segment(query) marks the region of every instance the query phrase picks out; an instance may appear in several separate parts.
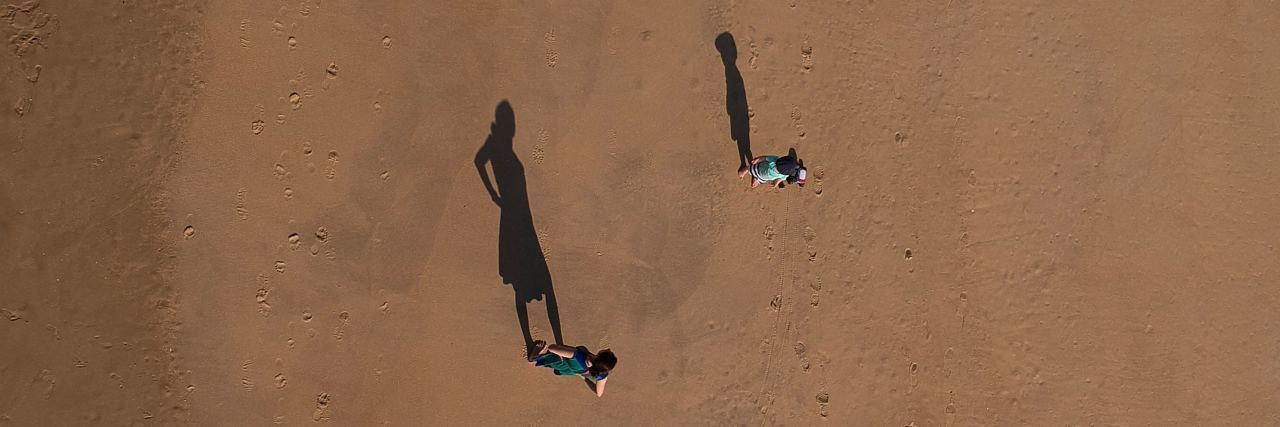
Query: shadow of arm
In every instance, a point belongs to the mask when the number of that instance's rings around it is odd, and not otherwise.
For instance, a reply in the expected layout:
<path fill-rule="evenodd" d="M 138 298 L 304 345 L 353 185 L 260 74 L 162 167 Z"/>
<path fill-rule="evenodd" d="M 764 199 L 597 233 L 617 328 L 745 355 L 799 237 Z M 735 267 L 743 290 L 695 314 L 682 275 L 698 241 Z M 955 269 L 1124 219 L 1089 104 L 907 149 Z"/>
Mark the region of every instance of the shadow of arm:
<path fill-rule="evenodd" d="M 489 145 L 487 141 L 476 153 L 474 161 L 478 173 L 483 183 L 493 202 L 499 206 L 502 206 L 501 199 L 496 191 L 485 167 L 485 163 L 490 162 L 489 151 Z"/>

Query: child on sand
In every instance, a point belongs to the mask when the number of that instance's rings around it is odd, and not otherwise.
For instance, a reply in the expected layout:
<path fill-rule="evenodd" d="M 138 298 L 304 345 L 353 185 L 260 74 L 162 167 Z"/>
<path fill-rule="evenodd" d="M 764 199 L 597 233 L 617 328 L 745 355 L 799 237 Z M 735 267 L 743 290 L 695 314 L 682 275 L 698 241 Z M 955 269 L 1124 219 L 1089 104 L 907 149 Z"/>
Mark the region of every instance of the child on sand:
<path fill-rule="evenodd" d="M 603 395 L 608 373 L 616 366 L 617 358 L 610 349 L 601 350 L 598 354 L 591 354 L 584 346 L 572 347 L 556 344 L 548 345 L 545 341 L 538 340 L 533 343 L 535 347 L 528 358 L 531 365 L 551 368 L 557 376 L 582 376 L 598 397 Z"/>
<path fill-rule="evenodd" d="M 764 156 L 756 157 L 747 165 L 740 168 L 739 173 L 740 177 L 746 177 L 749 173 L 752 178 L 751 187 L 754 188 L 763 182 L 781 188 L 786 184 L 794 183 L 803 187 L 806 183 L 807 169 L 792 155 L 786 156 Z"/>

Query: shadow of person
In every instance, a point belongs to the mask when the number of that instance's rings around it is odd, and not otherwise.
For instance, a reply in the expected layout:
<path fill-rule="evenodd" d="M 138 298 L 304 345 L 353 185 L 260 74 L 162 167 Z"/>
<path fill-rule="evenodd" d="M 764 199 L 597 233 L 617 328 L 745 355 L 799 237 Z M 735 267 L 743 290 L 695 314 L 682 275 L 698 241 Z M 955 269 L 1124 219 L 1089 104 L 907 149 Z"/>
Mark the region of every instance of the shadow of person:
<path fill-rule="evenodd" d="M 475 156 L 475 166 L 493 202 L 501 208 L 500 217 L 498 247 L 498 270 L 503 282 L 511 285 L 515 295 L 515 306 L 526 346 L 532 349 L 533 339 L 530 331 L 527 306 L 531 301 L 544 298 L 548 317 L 556 343 L 563 344 L 557 304 L 553 290 L 551 275 L 538 239 L 529 204 L 524 168 L 513 149 L 513 139 L 516 129 L 514 112 L 508 101 L 504 100 L 497 105 L 490 134 Z M 493 177 L 491 181 L 485 167 L 486 162 L 492 167 Z"/>
<path fill-rule="evenodd" d="M 726 109 L 730 122 L 730 137 L 736 142 L 740 161 L 739 168 L 746 166 L 753 158 L 750 146 L 749 110 L 743 78 L 736 64 L 737 56 L 736 43 L 731 33 L 725 32 L 718 35 L 715 40 L 715 45 L 720 54 L 725 69 L 726 91 Z"/>

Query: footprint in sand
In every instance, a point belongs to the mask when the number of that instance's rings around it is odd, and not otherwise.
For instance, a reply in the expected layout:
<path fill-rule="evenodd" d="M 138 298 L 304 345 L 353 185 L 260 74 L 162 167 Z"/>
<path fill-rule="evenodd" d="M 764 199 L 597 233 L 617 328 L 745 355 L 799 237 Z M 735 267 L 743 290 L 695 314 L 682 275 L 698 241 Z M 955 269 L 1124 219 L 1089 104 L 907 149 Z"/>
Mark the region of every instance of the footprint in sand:
<path fill-rule="evenodd" d="M 819 305 L 819 293 L 822 288 L 822 284 L 820 276 L 819 278 L 816 278 L 814 282 L 810 283 L 810 286 L 813 292 L 811 296 L 811 305 L 815 307 Z"/>
<path fill-rule="evenodd" d="M 298 13 L 305 18 L 309 16 L 313 11 L 313 9 L 319 7 L 319 0 L 315 0 L 314 6 L 310 1 L 306 0 L 299 1 Z"/>
<path fill-rule="evenodd" d="M 274 269 L 279 273 L 284 273 L 286 268 L 286 263 L 283 261 L 276 261 L 274 265 Z"/>
<path fill-rule="evenodd" d="M 326 68 L 327 77 L 331 79 L 336 78 L 338 75 L 339 69 L 336 63 L 331 62 Z"/>
<path fill-rule="evenodd" d="M 321 242 L 326 242 L 329 237 L 329 233 L 325 226 L 319 226 L 315 233 L 316 238 Z"/>
<path fill-rule="evenodd" d="M 800 365 L 803 371 L 808 372 L 810 368 L 810 362 L 806 354 L 806 345 L 802 342 L 797 342 L 793 347 L 794 350 L 799 359 Z"/>
<path fill-rule="evenodd" d="M 193 226 L 189 225 L 185 227 L 184 232 L 184 238 L 189 239 L 193 238 L 195 233 L 195 230 Z"/>
<path fill-rule="evenodd" d="M 302 104 L 302 96 L 297 92 L 292 92 L 289 96 L 288 100 L 293 110 L 297 110 L 301 108 Z"/>
<path fill-rule="evenodd" d="M 15 103 L 13 109 L 19 118 L 24 116 L 26 112 L 30 111 L 32 102 L 32 98 L 23 96 L 18 99 Z"/>
<path fill-rule="evenodd" d="M 313 420 L 319 422 L 324 421 L 328 421 L 330 417 L 330 411 L 328 407 L 330 402 L 331 396 L 327 393 L 320 393 L 316 399 L 316 408 L 313 414 Z"/>
<path fill-rule="evenodd" d="M 545 130 L 540 130 L 538 133 L 537 142 L 532 150 L 531 156 L 534 162 L 540 164 L 544 162 L 546 158 L 546 147 L 549 141 L 549 132 Z"/>
<path fill-rule="evenodd" d="M 285 200 L 292 199 L 293 195 L 293 191 L 290 187 L 286 187 L 283 192 L 284 196 L 287 199 Z"/>
<path fill-rule="evenodd" d="M 260 288 L 257 292 L 255 299 L 259 307 L 258 308 L 259 312 L 264 316 L 269 316 L 271 309 L 271 305 L 267 302 L 270 291 L 268 288 Z"/>
<path fill-rule="evenodd" d="M 544 34 L 544 59 L 546 64 L 549 68 L 553 68 L 558 64 L 559 58 L 557 37 L 553 29 Z"/>
<path fill-rule="evenodd" d="M 309 309 L 304 309 L 303 313 L 302 314 L 302 318 L 304 322 L 309 322 L 313 319 L 313 315 Z"/>
<path fill-rule="evenodd" d="M 292 36 L 288 37 L 287 42 L 288 46 L 291 50 L 296 49 L 297 44 L 297 40 L 295 36 Z"/>
<path fill-rule="evenodd" d="M 382 40 L 382 46 L 386 49 L 390 49 L 392 44 L 392 38 L 389 36 L 384 36 Z"/>
<path fill-rule="evenodd" d="M 260 134 L 264 131 L 265 127 L 265 122 L 262 120 L 254 120 L 251 124 L 251 130 L 252 134 L 256 135 Z"/>
<path fill-rule="evenodd" d="M 803 232 L 803 236 L 805 241 L 806 251 L 808 255 L 808 260 L 813 263 L 816 259 L 817 249 L 813 242 L 816 240 L 816 231 L 810 227 L 806 226 Z"/>
<path fill-rule="evenodd" d="M 286 387 L 288 382 L 286 378 L 283 373 L 279 373 L 274 376 L 275 385 L 277 389 L 282 389 Z"/>
<path fill-rule="evenodd" d="M 250 19 L 241 19 L 239 27 L 240 31 L 240 35 L 238 39 L 240 47 L 246 49 L 251 48 L 252 44 L 249 38 L 247 33 L 252 29 L 252 25 Z"/>
<path fill-rule="evenodd" d="M 346 311 L 342 311 L 339 315 L 339 324 L 335 327 L 333 331 L 333 335 L 335 339 L 340 340 L 344 339 L 347 327 L 349 326 L 349 322 L 350 314 Z"/>
<path fill-rule="evenodd" d="M 301 145 L 302 151 L 304 155 L 309 156 L 313 153 L 313 149 L 312 144 L 308 141 L 304 141 Z"/>
<path fill-rule="evenodd" d="M 339 156 L 337 151 L 330 151 L 328 155 L 328 164 L 325 169 L 324 174 L 327 180 L 331 180 L 335 179 L 337 171 L 338 160 Z"/>
<path fill-rule="evenodd" d="M 247 196 L 247 189 L 242 188 L 237 191 L 236 198 L 236 212 L 239 219 L 243 221 L 249 219 L 249 213 L 246 206 Z"/>
<path fill-rule="evenodd" d="M 299 249 L 301 244 L 301 239 L 299 233 L 293 233 L 288 236 L 288 240 L 290 248 L 295 251 Z"/>
<path fill-rule="evenodd" d="M 801 60 L 802 72 L 806 73 L 812 70 L 814 65 L 813 54 L 813 48 L 808 39 L 806 38 L 801 47 L 801 53 L 802 57 Z"/>
<path fill-rule="evenodd" d="M 796 129 L 797 135 L 800 139 L 804 139 L 806 135 L 806 131 L 804 126 L 802 122 L 802 113 L 799 106 L 793 106 L 793 109 L 791 113 L 791 117 L 793 126 Z"/>
<path fill-rule="evenodd" d="M 828 392 L 824 391 L 820 391 L 815 397 L 815 399 L 819 406 L 819 415 L 824 418 L 829 416 L 828 410 L 830 397 Z"/>

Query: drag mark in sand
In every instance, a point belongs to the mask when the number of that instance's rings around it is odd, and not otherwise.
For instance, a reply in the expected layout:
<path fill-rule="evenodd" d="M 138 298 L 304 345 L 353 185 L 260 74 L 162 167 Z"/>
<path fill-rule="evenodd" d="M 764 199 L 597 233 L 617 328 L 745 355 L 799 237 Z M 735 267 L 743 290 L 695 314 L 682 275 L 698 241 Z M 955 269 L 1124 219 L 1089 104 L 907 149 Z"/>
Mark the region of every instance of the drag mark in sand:
<path fill-rule="evenodd" d="M 789 260 L 790 244 L 796 237 L 797 231 L 791 223 L 792 218 L 797 218 L 798 203 L 788 203 L 783 214 L 782 235 L 779 247 L 777 288 L 770 305 L 774 314 L 773 325 L 769 334 L 763 341 L 766 347 L 764 364 L 763 387 L 759 394 L 762 415 L 768 413 L 775 398 L 774 394 L 775 386 L 780 376 L 781 360 L 777 356 L 779 347 L 782 343 L 782 331 L 791 332 L 791 321 L 786 319 L 790 312 L 785 283 L 788 277 L 792 277 L 791 266 Z M 765 235 L 768 247 L 772 250 L 774 231 L 771 226 L 766 228 Z"/>

